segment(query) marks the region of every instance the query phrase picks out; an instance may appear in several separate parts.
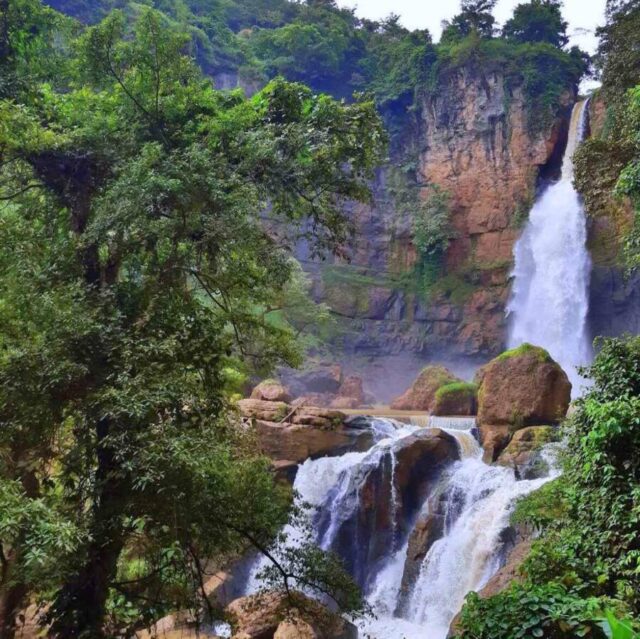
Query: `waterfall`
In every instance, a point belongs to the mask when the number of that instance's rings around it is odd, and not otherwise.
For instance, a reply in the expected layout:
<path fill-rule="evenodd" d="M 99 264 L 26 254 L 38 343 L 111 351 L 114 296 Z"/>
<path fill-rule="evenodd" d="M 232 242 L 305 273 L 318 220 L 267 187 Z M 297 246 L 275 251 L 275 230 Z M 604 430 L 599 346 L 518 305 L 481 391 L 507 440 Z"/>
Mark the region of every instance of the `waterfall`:
<path fill-rule="evenodd" d="M 513 290 L 508 309 L 510 321 L 509 347 L 515 347 L 527 342 L 545 348 L 567 373 L 576 393 L 584 383 L 575 368 L 588 364 L 591 357 L 591 347 L 587 332 L 588 290 L 591 267 L 591 261 L 586 245 L 586 217 L 580 198 L 573 186 L 573 155 L 586 134 L 588 111 L 588 100 L 575 105 L 572 114 L 568 140 L 564 156 L 560 180 L 546 189 L 533 206 L 525 229 L 514 250 Z"/>
<path fill-rule="evenodd" d="M 481 588 L 500 567 L 505 555 L 504 533 L 508 528 L 510 515 L 517 498 L 543 485 L 549 478 L 518 482 L 512 469 L 487 465 L 482 460 L 482 450 L 474 435 L 475 420 L 468 418 L 464 430 L 461 422 L 452 422 L 448 433 L 457 441 L 460 460 L 452 462 L 441 473 L 416 512 L 409 512 L 396 486 L 396 474 L 399 469 L 393 455 L 403 447 L 403 440 L 420 432 L 421 428 L 378 417 L 369 421 L 377 441 L 369 452 L 305 461 L 299 468 L 294 487 L 299 499 L 317 508 L 312 524 L 315 537 L 321 547 L 338 553 L 361 586 L 376 616 L 359 623 L 360 636 L 372 639 L 445 639 L 451 621 L 462 605 L 467 592 Z M 405 574 L 410 537 L 417 518 L 429 509 L 431 503 L 437 503 L 444 514 L 443 534 L 428 550 L 407 592 Z M 371 506 L 373 487 L 377 491 L 372 500 L 382 508 L 373 517 L 363 517 L 360 509 Z M 298 544 L 298 532 L 288 525 L 289 544 Z M 258 585 L 252 577 L 247 588 L 247 593 L 255 591 Z M 361 489 L 367 495 L 365 507 L 360 499 Z M 261 560 L 254 571 L 254 576 L 265 562 Z M 390 520 L 379 517 L 382 512 L 387 512 Z"/>

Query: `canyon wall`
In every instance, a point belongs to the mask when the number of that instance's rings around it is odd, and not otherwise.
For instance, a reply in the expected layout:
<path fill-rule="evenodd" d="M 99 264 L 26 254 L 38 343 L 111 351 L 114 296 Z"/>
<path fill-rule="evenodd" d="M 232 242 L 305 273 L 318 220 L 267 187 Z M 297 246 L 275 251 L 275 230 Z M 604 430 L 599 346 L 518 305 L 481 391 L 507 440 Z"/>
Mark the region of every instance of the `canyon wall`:
<path fill-rule="evenodd" d="M 316 295 L 328 303 L 340 319 L 338 340 L 344 350 L 369 355 L 383 355 L 410 352 L 423 356 L 436 355 L 440 350 L 459 357 L 486 357 L 502 350 L 506 336 L 505 306 L 509 295 L 509 275 L 512 265 L 512 251 L 535 195 L 537 185 L 562 154 L 574 92 L 567 89 L 561 110 L 547 128 L 538 126 L 533 134 L 536 114 L 530 114 L 520 88 L 510 89 L 501 74 L 485 75 L 463 69 L 450 78 L 436 95 L 422 101 L 411 125 L 392 148 L 393 162 L 379 171 L 374 186 L 374 200 L 371 206 L 357 205 L 351 211 L 357 230 L 350 261 L 317 264 L 302 260 L 314 276 Z M 407 174 L 424 199 L 435 184 L 448 194 L 453 234 L 438 277 L 426 278 L 413 239 L 412 211 L 398 205 L 398 193 Z"/>

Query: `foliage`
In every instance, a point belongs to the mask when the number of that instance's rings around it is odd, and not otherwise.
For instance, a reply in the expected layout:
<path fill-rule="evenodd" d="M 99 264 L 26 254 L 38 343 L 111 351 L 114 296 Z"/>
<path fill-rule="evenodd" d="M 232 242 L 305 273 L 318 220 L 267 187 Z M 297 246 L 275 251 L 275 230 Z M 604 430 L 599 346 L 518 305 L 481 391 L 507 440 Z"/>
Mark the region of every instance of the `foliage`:
<path fill-rule="evenodd" d="M 464 636 L 475 639 L 516 638 L 542 638 L 555 639 L 590 636 L 595 637 L 603 637 L 593 620 L 600 610 L 599 600 L 592 598 L 583 598 L 559 584 L 550 583 L 542 586 L 529 587 L 521 584 L 514 584 L 505 591 L 488 599 L 481 599 L 475 592 L 468 596 L 462 612 L 460 624 L 464 629 Z"/>
<path fill-rule="evenodd" d="M 563 19 L 561 12 L 561 3 L 557 0 L 531 0 L 531 2 L 520 4 L 514 9 L 513 17 L 505 23 L 503 30 L 503 36 L 520 43 L 535 43 L 544 42 L 559 48 L 564 46 L 568 43 L 567 30 L 568 23 Z"/>
<path fill-rule="evenodd" d="M 607 24 L 598 31 L 600 42 L 596 63 L 602 77 L 602 88 L 594 98 L 598 104 L 606 108 L 606 116 L 594 139 L 585 144 L 576 154 L 576 183 L 591 216 L 608 218 L 615 230 L 617 243 L 624 246 L 623 252 L 616 245 L 616 251 L 622 253 L 623 261 L 630 271 L 636 269 L 640 261 L 640 235 L 638 218 L 640 209 L 638 168 L 640 153 L 638 134 L 640 123 L 640 95 L 637 87 L 640 83 L 639 61 L 640 27 L 640 6 L 636 1 L 609 2 L 607 4 Z M 632 216 L 627 213 L 631 209 L 635 209 Z"/>
<path fill-rule="evenodd" d="M 367 200 L 371 171 L 380 161 L 385 139 L 372 102 L 360 101 L 347 105 L 278 79 L 252 97 L 215 91 L 189 57 L 190 35 L 157 11 L 141 8 L 133 18 L 118 10 L 79 34 L 65 50 L 65 64 L 38 59 L 42 73 L 28 74 L 23 63 L 14 65 L 17 79 L 10 98 L 0 101 L 0 399 L 0 541 L 6 565 L 0 584 L 2 635 L 11 637 L 13 614 L 33 595 L 47 603 L 51 637 L 123 636 L 176 608 L 207 609 L 202 587 L 205 577 L 252 544 L 268 548 L 288 515 L 290 495 L 275 486 L 268 462 L 257 455 L 252 433 L 236 429 L 228 399 L 248 373 L 264 372 L 279 363 L 300 361 L 295 336 L 313 311 L 300 270 L 286 250 L 303 237 L 315 254 L 338 249 L 348 238 L 349 226 L 342 214 L 345 200 Z M 335 560 L 308 546 L 314 572 L 296 555 L 306 580 L 335 594 L 348 607 L 358 609 L 359 596 Z M 57 42 L 58 31 L 26 28 L 11 23 L 11 58 L 21 61 L 24 50 L 45 56 L 50 43 L 28 44 L 47 34 Z M 277 322 L 271 305 L 284 297 Z M 19 9 L 25 0 L 10 0 Z"/>
<path fill-rule="evenodd" d="M 543 531 L 566 514 L 567 507 L 564 481 L 557 479 L 547 483 L 539 489 L 521 498 L 517 501 L 510 520 L 513 525 L 528 525 L 537 531 Z"/>
<path fill-rule="evenodd" d="M 524 343 L 519 346 L 501 353 L 497 358 L 499 360 L 504 360 L 515 357 L 518 357 L 531 354 L 535 356 L 541 363 L 549 362 L 553 361 L 551 357 L 547 351 L 540 347 L 532 345 L 528 343 Z"/>
<path fill-rule="evenodd" d="M 425 198 L 418 202 L 413 213 L 413 241 L 420 254 L 425 257 L 440 256 L 444 254 L 453 236 L 453 232 L 450 219 L 449 194 L 437 185 L 431 185 Z"/>
<path fill-rule="evenodd" d="M 442 41 L 448 43 L 467 37 L 473 33 L 482 38 L 491 38 L 494 32 L 495 20 L 492 12 L 497 3 L 497 0 L 461 0 L 461 12 L 455 16 L 450 22 L 445 22 L 443 30 Z"/>
<path fill-rule="evenodd" d="M 522 568 L 522 581 L 501 594 L 484 601 L 474 596 L 469 598 L 462 615 L 465 636 L 504 638 L 518 636 L 597 636 L 601 632 L 600 619 L 606 610 L 613 610 L 617 618 L 627 615 L 637 618 L 640 613 L 640 549 L 639 544 L 640 512 L 640 337 L 601 340 L 594 364 L 585 372 L 594 383 L 584 397 L 577 402 L 577 410 L 567 424 L 563 475 L 519 502 L 512 517 L 513 523 L 531 525 L 542 533 Z"/>

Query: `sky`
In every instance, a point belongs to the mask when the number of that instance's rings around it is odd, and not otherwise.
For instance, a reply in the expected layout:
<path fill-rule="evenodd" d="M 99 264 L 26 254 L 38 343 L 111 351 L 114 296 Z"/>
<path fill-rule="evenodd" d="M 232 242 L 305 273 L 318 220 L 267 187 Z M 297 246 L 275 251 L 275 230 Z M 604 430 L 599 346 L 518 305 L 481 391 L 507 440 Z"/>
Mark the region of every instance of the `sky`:
<path fill-rule="evenodd" d="M 459 0 L 336 0 L 339 6 L 355 8 L 358 16 L 374 19 L 384 18 L 391 13 L 399 14 L 403 25 L 409 29 L 428 28 L 435 40 L 439 39 L 441 28 L 441 20 L 450 18 L 459 11 Z M 564 0 L 563 14 L 569 23 L 570 44 L 576 44 L 591 53 L 595 51 L 597 40 L 594 33 L 595 28 L 604 22 L 605 0 Z M 494 14 L 499 23 L 503 24 L 512 14 L 513 8 L 523 0 L 499 0 Z"/>

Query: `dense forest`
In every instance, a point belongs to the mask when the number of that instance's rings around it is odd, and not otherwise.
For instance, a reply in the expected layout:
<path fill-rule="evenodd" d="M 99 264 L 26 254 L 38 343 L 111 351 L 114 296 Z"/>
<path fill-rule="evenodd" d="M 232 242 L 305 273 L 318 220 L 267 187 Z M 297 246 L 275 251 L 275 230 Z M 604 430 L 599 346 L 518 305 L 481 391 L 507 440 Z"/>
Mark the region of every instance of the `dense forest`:
<path fill-rule="evenodd" d="M 221 618 L 204 589 L 205 580 L 253 548 L 274 560 L 263 576 L 267 588 L 285 593 L 299 608 L 294 590 L 302 588 L 355 619 L 372 612 L 338 556 L 318 549 L 311 535 L 289 548 L 281 529 L 292 517 L 307 522 L 307 509 L 292 505 L 292 489 L 277 480 L 251 429 L 240 427 L 235 401 L 280 365 L 298 366 L 332 315 L 327 305 L 310 294 L 309 279 L 292 255 L 302 241 L 313 256 L 344 255 L 354 230 L 347 212 L 353 202 L 369 203 L 375 171 L 390 160 L 415 174 L 406 140 L 426 101 L 465 69 L 484 77 L 499 69 L 510 88 L 523 91 L 531 135 L 551 125 L 566 101 L 566 91 L 591 72 L 603 81 L 593 100 L 606 104 L 600 130 L 582 145 L 576 157 L 576 180 L 589 216 L 614 218 L 621 229 L 621 259 L 630 274 L 640 264 L 640 232 L 634 218 L 640 208 L 640 2 L 609 0 L 595 58 L 568 44 L 568 28 L 557 0 L 523 2 L 500 30 L 492 14 L 494 0 L 465 0 L 436 44 L 427 30 L 408 31 L 396 15 L 379 22 L 362 19 L 330 0 L 165 0 L 133 2 L 122 0 L 0 0 L 0 637 L 13 638 L 30 607 L 47 637 L 129 637 L 176 610 L 190 610 L 196 624 Z M 453 632 L 468 638 L 634 637 L 640 623 L 640 339 L 632 336 L 600 340 L 595 362 L 584 372 L 593 382 L 562 427 L 564 474 L 517 503 L 512 524 L 533 530 L 536 538 L 518 579 L 493 598 L 470 595 Z M 446 213 L 447 194 L 434 188 L 434 196 L 419 205 L 413 229 L 415 246 L 426 262 L 443 262 L 451 233 Z"/>

